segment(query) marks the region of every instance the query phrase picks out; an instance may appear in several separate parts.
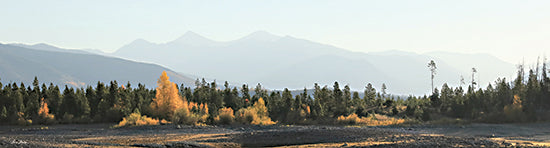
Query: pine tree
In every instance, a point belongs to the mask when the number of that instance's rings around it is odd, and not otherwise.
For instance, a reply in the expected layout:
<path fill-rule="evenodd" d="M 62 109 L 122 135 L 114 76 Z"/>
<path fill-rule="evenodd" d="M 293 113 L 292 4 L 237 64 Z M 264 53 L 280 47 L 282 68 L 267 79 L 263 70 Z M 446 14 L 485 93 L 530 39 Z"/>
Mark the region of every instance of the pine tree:
<path fill-rule="evenodd" d="M 347 115 L 351 114 L 353 109 L 349 107 L 351 107 L 351 101 L 352 97 L 351 94 L 351 90 L 349 86 L 350 85 L 345 85 L 343 91 L 343 98 L 340 104 L 341 109 L 343 110 L 343 114 L 346 115 Z"/>
<path fill-rule="evenodd" d="M 364 95 L 364 99 L 367 104 L 367 105 L 372 106 L 376 105 L 375 104 L 374 101 L 375 103 L 376 93 L 376 89 L 372 86 L 371 82 L 370 84 L 369 82 L 365 88 Z"/>
<path fill-rule="evenodd" d="M 265 100 L 265 98 L 269 96 L 267 96 L 267 91 L 263 89 L 260 83 L 258 83 L 256 87 L 254 89 L 255 94 L 254 94 L 252 98 L 252 102 L 256 102 L 259 98 L 264 98 L 264 102 Z"/>
<path fill-rule="evenodd" d="M 250 101 L 251 98 L 250 97 L 248 86 L 249 85 L 243 84 L 241 91 L 243 100 L 246 107 L 250 106 L 252 103 Z"/>
<path fill-rule="evenodd" d="M 85 122 L 89 122 L 90 110 L 91 110 L 89 104 L 88 100 L 85 95 L 84 92 L 85 92 L 83 88 L 81 88 L 76 90 L 75 95 L 76 102 L 78 109 L 76 114 L 75 112 L 75 116 L 79 118 L 80 120 Z"/>
<path fill-rule="evenodd" d="M 454 100 L 452 100 L 454 93 L 452 89 L 446 84 L 448 83 L 444 83 L 442 87 L 441 92 L 440 99 L 442 103 L 441 104 L 440 110 L 444 113 L 446 113 L 451 110 L 451 105 L 452 105 Z"/>
<path fill-rule="evenodd" d="M 234 104 L 233 99 L 234 99 L 232 94 L 231 93 L 231 88 L 229 87 L 229 83 L 226 81 L 225 80 L 224 86 L 225 88 L 223 92 L 223 98 L 224 106 L 227 107 L 234 109 L 236 105 Z"/>
<path fill-rule="evenodd" d="M 216 82 L 215 81 L 210 84 L 209 94 L 210 100 L 209 102 L 204 102 L 204 104 L 208 103 L 209 110 L 211 111 L 212 116 L 210 116 L 213 120 L 213 118 L 218 115 L 218 110 L 223 107 L 223 96 L 222 92 L 218 91 Z"/>
<path fill-rule="evenodd" d="M 233 97 L 232 101 L 235 106 L 234 110 L 239 110 L 237 109 L 243 108 L 244 104 L 244 103 L 243 99 L 239 97 L 239 92 L 237 88 L 235 86 L 231 91 L 231 93 Z"/>
<path fill-rule="evenodd" d="M 330 104 L 329 103 L 330 107 L 329 108 L 333 115 L 333 117 L 337 117 L 343 115 L 345 112 L 344 99 L 342 98 L 344 98 L 342 90 L 339 87 L 339 83 L 337 82 L 335 82 L 333 86 L 332 98 Z"/>
<path fill-rule="evenodd" d="M 51 82 L 45 94 L 45 97 L 49 103 L 50 111 L 52 114 L 59 115 L 55 118 L 60 118 L 61 112 L 61 107 L 62 99 L 60 91 L 58 86 L 57 85 L 53 85 Z"/>
<path fill-rule="evenodd" d="M 89 86 L 86 88 L 86 92 L 85 97 L 88 99 L 90 108 L 90 117 L 94 117 L 97 113 L 98 110 L 97 106 L 99 105 L 100 99 L 101 98 L 97 97 L 95 89 L 91 86 Z"/>

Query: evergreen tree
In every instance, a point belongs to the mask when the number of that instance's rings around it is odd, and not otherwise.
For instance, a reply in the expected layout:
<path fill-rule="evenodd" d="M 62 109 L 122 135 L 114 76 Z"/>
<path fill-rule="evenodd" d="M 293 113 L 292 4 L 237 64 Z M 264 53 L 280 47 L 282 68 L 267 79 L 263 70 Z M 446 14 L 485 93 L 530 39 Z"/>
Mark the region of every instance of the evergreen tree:
<path fill-rule="evenodd" d="M 268 108 L 269 114 L 272 119 L 275 119 L 281 121 L 283 116 L 284 109 L 282 108 L 284 107 L 281 95 L 282 94 L 278 91 L 273 91 L 270 95 L 269 100 L 270 98 L 270 103 L 266 104 L 267 108 Z"/>
<path fill-rule="evenodd" d="M 251 98 L 250 97 L 248 86 L 249 85 L 243 84 L 241 91 L 243 100 L 246 107 L 250 106 L 251 105 L 252 105 L 250 101 Z"/>
<path fill-rule="evenodd" d="M 11 98 L 13 100 L 12 105 L 13 105 L 12 109 L 14 114 L 17 114 L 19 112 L 23 112 L 25 108 L 24 104 L 22 91 L 21 91 L 19 87 L 17 87 L 16 83 L 13 83 L 12 88 L 12 94 L 7 98 Z M 24 87 L 23 88 L 24 90 Z"/>
<path fill-rule="evenodd" d="M 101 98 L 100 98 L 96 95 L 96 91 L 95 90 L 92 86 L 87 86 L 85 96 L 89 102 L 90 112 L 90 117 L 94 117 L 97 113 L 98 109 L 97 107 L 99 104 Z"/>
<path fill-rule="evenodd" d="M 254 89 L 255 94 L 254 94 L 252 98 L 252 102 L 256 102 L 259 98 L 264 98 L 265 101 L 267 96 L 268 98 L 267 93 L 267 91 L 263 89 L 260 83 L 258 83 L 256 87 Z"/>
<path fill-rule="evenodd" d="M 237 88 L 235 86 L 231 91 L 231 95 L 233 96 L 232 99 L 233 97 L 232 101 L 235 108 L 235 110 L 237 110 L 244 107 L 244 99 L 240 98 L 239 96 L 239 92 Z"/>
<path fill-rule="evenodd" d="M 283 117 L 289 113 L 292 109 L 294 105 L 293 102 L 294 102 L 293 97 L 290 91 L 286 88 L 283 91 L 282 96 L 282 100 L 283 100 L 281 108 L 283 110 L 279 113 L 284 116 Z M 286 121 L 287 121 L 287 119 L 283 120 Z"/>
<path fill-rule="evenodd" d="M 331 112 L 333 117 L 337 117 L 345 114 L 345 107 L 343 103 L 344 103 L 344 99 L 343 93 L 339 86 L 338 82 L 335 82 L 333 86 L 332 98 L 331 101 L 329 109 L 330 109 L 329 111 Z"/>
<path fill-rule="evenodd" d="M 72 119 L 77 112 L 79 106 L 77 105 L 75 96 L 73 88 L 69 88 L 66 84 L 63 93 L 62 98 L 62 102 L 60 107 L 60 111 L 59 115 L 63 115 L 63 120 L 65 120 L 67 122 L 72 122 Z"/>
<path fill-rule="evenodd" d="M 218 110 L 222 108 L 223 106 L 223 100 L 222 93 L 218 91 L 216 82 L 215 81 L 210 84 L 210 90 L 209 88 L 210 96 L 210 100 L 209 102 L 205 102 L 203 103 L 208 103 L 209 110 L 212 115 L 213 116 L 209 116 L 212 118 L 218 115 Z"/>
<path fill-rule="evenodd" d="M 351 90 L 348 84 L 344 86 L 343 94 L 343 98 L 340 104 L 340 109 L 343 110 L 343 114 L 346 115 L 348 115 L 352 113 L 353 111 L 354 113 L 353 108 L 349 108 L 351 107 L 351 101 L 352 97 L 351 94 Z"/>
<path fill-rule="evenodd" d="M 455 100 L 453 100 L 454 96 L 454 94 L 453 89 L 448 86 L 447 83 L 444 83 L 441 89 L 441 94 L 440 96 L 441 104 L 439 108 L 439 110 L 443 113 L 447 113 L 451 111 L 452 111 L 452 104 L 453 104 Z"/>
<path fill-rule="evenodd" d="M 368 83 L 366 87 L 365 88 L 364 95 L 364 99 L 367 104 L 367 105 L 372 106 L 376 105 L 375 104 L 376 93 L 376 89 L 373 87 L 371 83 Z"/>
<path fill-rule="evenodd" d="M 231 87 L 230 89 L 229 84 L 226 80 L 224 83 L 223 98 L 223 104 L 226 108 L 227 107 L 234 109 L 235 108 L 232 101 L 233 100 L 233 96 L 231 94 Z"/>
<path fill-rule="evenodd" d="M 84 122 L 88 122 L 89 121 L 90 109 L 91 111 L 88 100 L 86 97 L 84 92 L 85 92 L 83 88 L 79 88 L 81 89 L 77 89 L 75 93 L 75 99 L 77 110 L 75 114 L 74 112 L 75 117 L 79 118 L 80 120 Z"/>
<path fill-rule="evenodd" d="M 536 115 L 537 109 L 538 109 L 537 104 L 543 103 L 539 101 L 540 96 L 539 95 L 541 94 L 540 89 L 539 83 L 537 79 L 537 77 L 534 71 L 530 69 L 525 92 L 525 98 L 523 101 L 524 111 L 529 117 L 527 118 L 532 119 L 534 119 Z"/>
<path fill-rule="evenodd" d="M 319 119 L 320 118 L 325 117 L 326 113 L 325 101 L 323 101 L 327 99 L 323 98 L 326 96 L 322 91 L 321 87 L 316 83 L 314 85 L 314 95 L 313 93 L 314 99 L 312 107 L 312 114 L 313 118 Z"/>
<path fill-rule="evenodd" d="M 39 108 L 40 92 L 39 83 L 37 77 L 34 77 L 33 86 L 33 87 L 31 90 L 30 86 L 24 94 L 25 106 L 25 115 L 27 115 L 29 117 L 34 117 L 38 116 L 37 112 Z"/>

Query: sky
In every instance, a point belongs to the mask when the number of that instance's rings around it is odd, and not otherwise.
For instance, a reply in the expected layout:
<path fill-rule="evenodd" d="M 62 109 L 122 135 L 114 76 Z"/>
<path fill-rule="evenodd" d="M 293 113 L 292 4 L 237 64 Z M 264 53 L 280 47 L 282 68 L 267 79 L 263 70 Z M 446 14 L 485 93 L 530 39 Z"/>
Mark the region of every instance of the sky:
<path fill-rule="evenodd" d="M 544 0 L 464 0 L 458 1 L 424 0 L 409 1 L 389 0 L 378 1 L 362 0 L 331 1 L 321 0 L 244 0 L 221 1 L 199 0 L 195 1 L 173 0 L 154 1 L 150 0 L 102 0 L 86 1 L 64 0 L 49 1 L 39 0 L 20 0 L 12 1 L 2 0 L 0 7 L 0 43 L 46 43 L 65 48 L 89 48 L 112 52 L 138 38 L 157 43 L 164 43 L 174 40 L 189 30 L 217 41 L 226 41 L 235 40 L 253 32 L 261 30 L 282 36 L 286 35 L 332 45 L 349 50 L 363 52 L 373 52 L 389 50 L 400 50 L 419 53 L 435 51 L 443 51 L 467 53 L 488 53 L 514 64 L 522 61 L 531 62 L 539 56 L 550 54 L 550 1 Z"/>

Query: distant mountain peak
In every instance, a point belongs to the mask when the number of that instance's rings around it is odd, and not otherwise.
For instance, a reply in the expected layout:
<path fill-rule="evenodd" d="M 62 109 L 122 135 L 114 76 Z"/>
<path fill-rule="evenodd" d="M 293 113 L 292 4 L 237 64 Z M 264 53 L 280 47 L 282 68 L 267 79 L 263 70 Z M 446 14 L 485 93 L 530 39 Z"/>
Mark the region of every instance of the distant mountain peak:
<path fill-rule="evenodd" d="M 191 31 L 187 31 L 187 32 L 175 40 L 168 43 L 169 44 L 176 44 L 193 45 L 198 46 L 205 45 L 209 45 L 214 44 L 217 42 L 202 36 L 196 33 Z"/>
<path fill-rule="evenodd" d="M 154 45 L 156 45 L 155 44 L 143 39 L 139 38 L 140 39 L 137 39 L 128 44 L 125 45 L 114 52 L 118 54 L 122 52 L 134 52 L 129 48 L 142 47 L 148 47 Z"/>
<path fill-rule="evenodd" d="M 126 46 L 130 45 L 135 46 L 139 46 L 137 47 L 141 46 L 145 46 L 155 44 L 153 43 L 141 38 L 140 38 L 138 39 L 137 39 L 126 45 Z"/>
<path fill-rule="evenodd" d="M 129 44 L 150 44 L 152 43 L 144 39 L 140 38 L 135 40 L 134 40 Z"/>
<path fill-rule="evenodd" d="M 184 39 L 193 38 L 206 38 L 192 31 L 188 31 L 185 33 L 177 39 L 176 40 Z"/>
<path fill-rule="evenodd" d="M 276 41 L 282 38 L 281 36 L 278 36 L 270 33 L 266 31 L 261 30 L 252 33 L 238 40 L 243 41 L 248 41 L 246 40 L 256 41 L 268 41 L 266 42 L 272 41 Z"/>
<path fill-rule="evenodd" d="M 49 47 L 53 47 L 58 48 L 56 47 L 55 46 L 44 43 L 38 43 L 31 46 L 36 46 Z"/>

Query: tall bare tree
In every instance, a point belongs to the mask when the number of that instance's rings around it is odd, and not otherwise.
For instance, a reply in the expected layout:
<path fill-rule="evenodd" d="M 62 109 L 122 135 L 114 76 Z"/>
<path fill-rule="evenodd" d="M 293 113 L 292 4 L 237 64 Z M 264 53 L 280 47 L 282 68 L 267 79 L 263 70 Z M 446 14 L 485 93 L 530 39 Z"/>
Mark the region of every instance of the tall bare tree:
<path fill-rule="evenodd" d="M 473 89 L 475 90 L 475 85 L 478 83 L 474 81 L 476 80 L 474 79 L 475 77 L 475 73 L 477 73 L 477 69 L 476 68 L 472 68 L 472 80 L 471 84 Z"/>
<path fill-rule="evenodd" d="M 432 85 L 431 90 L 433 94 L 434 91 L 434 87 L 433 80 L 435 76 L 437 68 L 436 64 L 432 59 L 428 64 L 428 68 L 430 69 L 431 73 L 431 87 Z"/>

